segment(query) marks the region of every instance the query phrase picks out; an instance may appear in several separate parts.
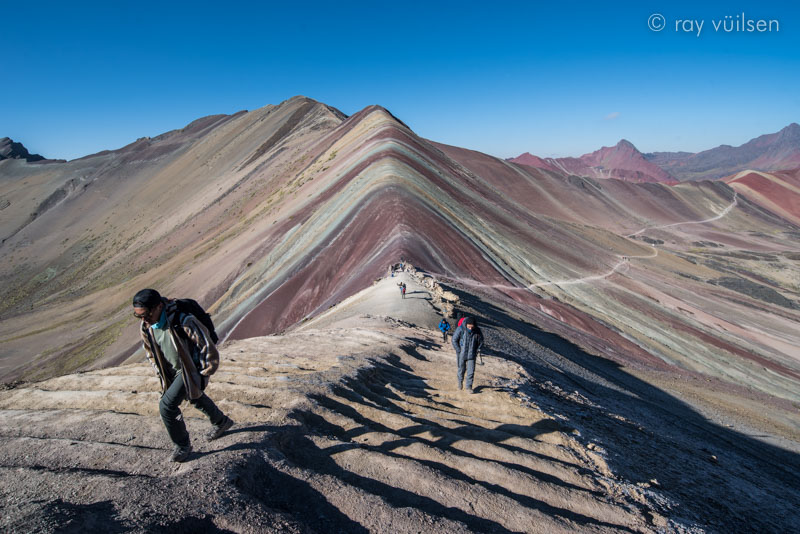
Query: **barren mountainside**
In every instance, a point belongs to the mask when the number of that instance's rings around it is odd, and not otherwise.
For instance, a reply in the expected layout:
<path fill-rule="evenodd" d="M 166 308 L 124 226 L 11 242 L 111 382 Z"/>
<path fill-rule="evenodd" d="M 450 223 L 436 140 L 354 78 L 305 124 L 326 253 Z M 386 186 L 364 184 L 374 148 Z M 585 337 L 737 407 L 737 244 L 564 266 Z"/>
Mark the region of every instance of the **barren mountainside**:
<path fill-rule="evenodd" d="M 743 170 L 720 180 L 669 182 L 654 176 L 653 166 L 627 141 L 580 162 L 600 173 L 589 177 L 536 157 L 518 163 L 421 138 L 385 108 L 372 105 L 350 116 L 303 96 L 256 110 L 202 118 L 178 130 L 68 162 L 33 164 L 17 158 L 0 160 L 0 494 L 0 528 L 13 531 L 372 532 L 786 532 L 798 523 L 800 368 L 800 171 Z M 147 286 L 167 296 L 196 298 L 212 315 L 221 337 L 222 365 L 208 390 L 238 425 L 218 442 L 196 441 L 192 461 L 176 467 L 165 462 L 166 436 L 158 416 L 158 383 L 144 362 L 130 297 Z M 473 394 L 456 389 L 453 351 L 434 329 L 440 319 L 460 313 L 477 316 L 487 341 Z M 205 430 L 197 412 L 186 409 L 193 437 Z M 408 282 L 408 298 L 401 299 L 396 285 Z M 630 173 L 609 179 L 611 168 Z M 641 166 L 623 167 L 634 156 Z"/>
<path fill-rule="evenodd" d="M 486 155 L 421 139 L 383 108 L 372 106 L 350 117 L 309 99 L 300 97 L 255 111 L 201 119 L 180 130 L 71 162 L 37 166 L 9 160 L 2 163 L 4 201 L 1 328 L 5 380 L 50 376 L 76 369 L 122 362 L 137 349 L 136 325 L 129 313 L 129 297 L 140 287 L 158 286 L 166 295 L 193 295 L 212 312 L 223 336 L 238 339 L 284 331 L 366 287 L 402 258 L 443 279 L 469 284 L 492 297 L 524 309 L 531 320 L 602 355 L 653 365 L 703 371 L 786 398 L 796 399 L 797 361 L 793 350 L 798 314 L 796 204 L 785 204 L 794 187 L 790 174 L 767 175 L 769 184 L 785 184 L 785 188 L 744 187 L 745 181 L 685 183 L 673 186 L 586 178 L 513 164 Z"/>

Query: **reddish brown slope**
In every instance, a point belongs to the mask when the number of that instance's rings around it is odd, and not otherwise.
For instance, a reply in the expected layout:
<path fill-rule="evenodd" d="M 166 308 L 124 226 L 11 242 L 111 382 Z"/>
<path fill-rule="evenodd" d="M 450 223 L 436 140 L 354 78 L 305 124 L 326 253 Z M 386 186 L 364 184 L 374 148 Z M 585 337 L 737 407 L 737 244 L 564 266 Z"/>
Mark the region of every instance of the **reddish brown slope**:
<path fill-rule="evenodd" d="M 612 147 L 603 147 L 596 151 L 577 158 L 549 158 L 543 159 L 527 153 L 510 160 L 515 163 L 579 176 L 604 179 L 612 178 L 626 181 L 639 183 L 643 182 L 678 183 L 675 179 L 661 168 L 649 161 L 628 140 L 621 140 L 618 144 Z"/>
<path fill-rule="evenodd" d="M 768 210 L 796 224 L 800 224 L 800 169 L 768 173 L 752 171 L 746 171 L 724 180 L 741 194 Z"/>

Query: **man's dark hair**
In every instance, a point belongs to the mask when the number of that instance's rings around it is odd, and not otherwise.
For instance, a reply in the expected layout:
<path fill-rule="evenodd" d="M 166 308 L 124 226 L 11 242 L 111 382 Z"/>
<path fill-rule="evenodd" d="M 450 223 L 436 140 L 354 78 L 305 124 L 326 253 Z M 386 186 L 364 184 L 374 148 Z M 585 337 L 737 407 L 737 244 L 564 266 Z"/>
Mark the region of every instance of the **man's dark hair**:
<path fill-rule="evenodd" d="M 161 295 L 155 289 L 143 289 L 136 293 L 133 299 L 133 307 L 140 307 L 148 309 L 154 309 L 162 300 Z"/>
<path fill-rule="evenodd" d="M 466 319 L 465 324 L 467 325 L 471 325 L 475 326 L 476 325 L 476 321 L 474 317 L 470 317 Z"/>

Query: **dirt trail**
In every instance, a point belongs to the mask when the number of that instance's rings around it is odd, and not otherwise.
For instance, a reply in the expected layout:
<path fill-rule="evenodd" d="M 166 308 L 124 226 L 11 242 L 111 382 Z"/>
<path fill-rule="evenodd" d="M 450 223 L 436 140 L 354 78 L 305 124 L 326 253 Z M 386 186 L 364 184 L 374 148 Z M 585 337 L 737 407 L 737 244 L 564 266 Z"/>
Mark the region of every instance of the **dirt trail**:
<path fill-rule="evenodd" d="M 637 255 L 619 256 L 620 260 L 609 270 L 600 274 L 583 277 L 553 281 L 533 283 L 523 287 L 498 284 L 486 284 L 472 279 L 457 277 L 442 273 L 427 273 L 438 278 L 462 284 L 469 287 L 492 288 L 507 291 L 531 291 L 535 288 L 541 288 L 555 286 L 576 285 L 605 279 L 620 271 L 624 267 L 629 268 L 629 259 L 651 259 L 658 256 L 658 249 L 653 246 L 653 253 L 646 255 Z M 685 221 L 662 225 L 645 227 L 627 236 L 634 237 L 647 231 L 686 225 L 704 224 L 718 220 L 726 216 L 732 209 L 738 205 L 738 192 L 734 192 L 733 201 L 716 215 L 703 220 Z"/>
<path fill-rule="evenodd" d="M 214 443 L 205 443 L 200 437 L 208 424 L 194 408 L 184 408 L 196 452 L 188 463 L 178 465 L 165 461 L 170 447 L 157 413 L 157 383 L 148 364 L 138 364 L 62 377 L 0 392 L 0 474 L 1 530 L 18 532 L 82 532 L 92 527 L 108 531 L 308 532 L 418 532 L 422 531 L 557 532 L 642 532 L 651 530 L 648 499 L 615 480 L 601 456 L 583 447 L 571 433 L 573 429 L 540 410 L 518 387 L 530 380 L 523 368 L 504 359 L 487 357 L 476 373 L 476 395 L 455 390 L 454 352 L 431 329 L 413 328 L 386 317 L 360 317 L 363 328 L 315 330 L 228 343 L 222 350 L 222 366 L 207 391 L 238 423 L 232 432 Z"/>
<path fill-rule="evenodd" d="M 283 335 L 226 342 L 221 349 L 221 366 L 206 391 L 237 423 L 230 433 L 209 444 L 200 437 L 210 425 L 197 410 L 183 405 L 195 452 L 186 464 L 168 462 L 171 447 L 157 412 L 158 382 L 146 362 L 0 389 L 0 531 L 19 532 L 299 532 L 542 532 L 649 532 L 692 533 L 755 530 L 781 532 L 795 522 L 799 470 L 795 456 L 707 420 L 683 403 L 612 364 L 538 330 L 468 294 L 459 291 L 460 305 L 481 316 L 489 350 L 476 370 L 475 395 L 456 389 L 454 351 L 431 326 L 439 317 L 428 292 L 411 276 L 403 275 L 414 298 L 400 299 L 395 279 L 382 280 L 295 331 Z"/>

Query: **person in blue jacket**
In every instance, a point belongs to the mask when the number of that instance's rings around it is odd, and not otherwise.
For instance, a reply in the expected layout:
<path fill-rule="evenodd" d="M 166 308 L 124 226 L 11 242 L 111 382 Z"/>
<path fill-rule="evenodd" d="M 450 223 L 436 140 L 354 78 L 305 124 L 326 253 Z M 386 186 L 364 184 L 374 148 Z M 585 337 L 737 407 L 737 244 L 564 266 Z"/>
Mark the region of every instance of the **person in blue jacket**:
<path fill-rule="evenodd" d="M 458 358 L 458 388 L 462 390 L 462 383 L 466 372 L 466 388 L 471 393 L 476 393 L 472 388 L 474 375 L 475 363 L 478 352 L 482 347 L 484 339 L 482 333 L 478 327 L 474 317 L 468 317 L 461 326 L 456 329 L 452 339 L 452 344 L 456 351 Z"/>
<path fill-rule="evenodd" d="M 443 341 L 445 341 L 446 343 L 448 333 L 451 327 L 450 326 L 449 322 L 444 318 L 442 318 L 442 319 L 438 326 L 443 335 Z"/>

